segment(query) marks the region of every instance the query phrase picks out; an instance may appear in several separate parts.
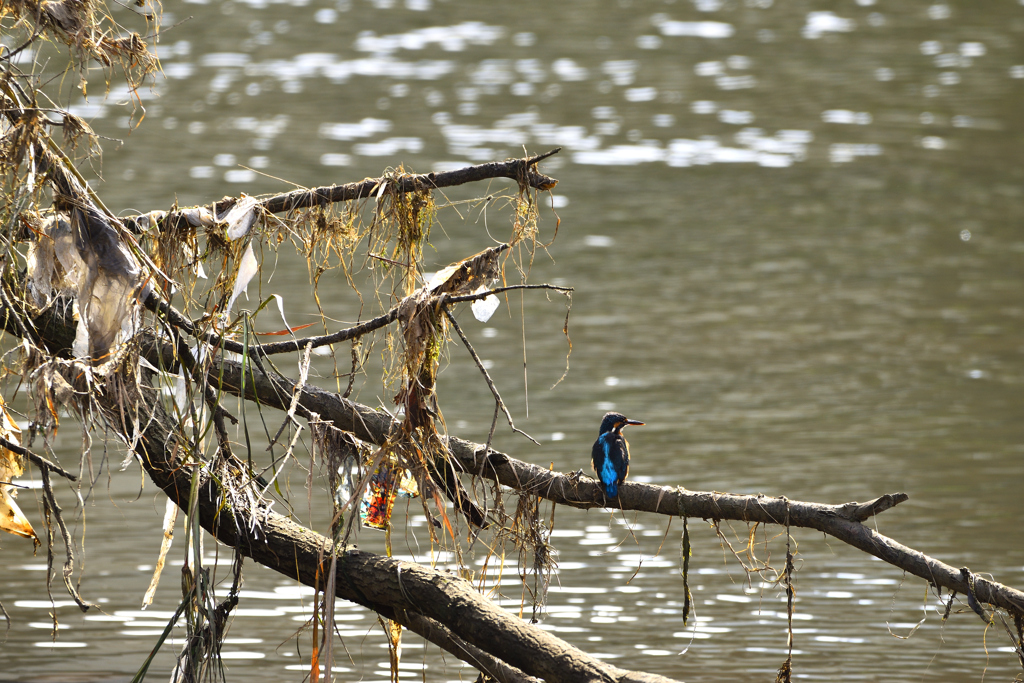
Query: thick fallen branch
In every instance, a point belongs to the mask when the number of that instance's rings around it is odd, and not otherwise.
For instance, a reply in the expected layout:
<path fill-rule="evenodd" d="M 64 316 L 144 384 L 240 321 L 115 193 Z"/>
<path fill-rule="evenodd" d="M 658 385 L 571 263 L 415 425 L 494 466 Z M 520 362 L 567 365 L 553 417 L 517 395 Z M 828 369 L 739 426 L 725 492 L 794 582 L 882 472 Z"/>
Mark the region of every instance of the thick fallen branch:
<path fill-rule="evenodd" d="M 397 610 L 391 618 L 422 637 L 447 651 L 501 683 L 541 683 L 540 679 L 531 676 L 455 636 L 451 631 L 438 622 L 416 613 Z"/>
<path fill-rule="evenodd" d="M 471 658 L 475 650 L 460 647 L 460 642 L 472 646 L 529 676 L 568 683 L 590 683 L 596 681 L 670 683 L 670 678 L 619 669 L 603 662 L 511 614 L 481 595 L 471 583 L 452 574 L 350 548 L 339 551 L 335 576 L 336 596 L 357 603 L 413 628 L 490 675 L 503 680 L 526 682 L 514 669 L 488 670 L 486 661 Z M 251 509 L 228 504 L 221 486 L 207 472 L 200 472 L 198 512 L 201 525 L 224 543 L 260 563 L 309 586 L 322 587 L 324 572 L 329 570 L 333 545 L 330 540 L 259 504 Z M 154 482 L 179 506 L 188 510 L 194 465 L 186 458 L 192 447 L 179 441 L 172 418 L 163 411 L 152 389 L 139 396 L 133 386 L 124 385 L 97 397 L 107 421 L 137 447 L 139 459 Z M 132 395 L 142 414 L 136 424 L 120 407 L 119 398 Z"/>
<path fill-rule="evenodd" d="M 870 502 L 839 505 L 794 501 L 782 497 L 748 496 L 714 492 L 703 492 L 631 482 L 622 484 L 618 499 L 607 500 L 596 480 L 578 475 L 554 472 L 452 436 L 448 440 L 450 452 L 466 472 L 497 481 L 503 485 L 565 505 L 584 509 L 610 507 L 668 515 L 783 525 L 817 529 L 931 583 L 967 595 L 973 594 L 967 578 L 959 569 L 905 546 L 865 525 L 861 522 L 908 499 L 906 493 L 888 494 Z M 336 393 L 305 385 L 300 404 L 362 440 L 382 445 L 398 423 L 389 414 L 346 400 Z M 264 405 L 287 408 L 295 382 L 280 376 L 270 377 L 256 371 L 246 384 L 246 399 L 258 398 Z M 973 595 L 979 601 L 1000 607 L 1024 616 L 1024 592 L 974 574 Z M 211 370 L 211 382 L 220 380 L 222 389 L 239 394 L 241 365 L 224 361 Z"/>

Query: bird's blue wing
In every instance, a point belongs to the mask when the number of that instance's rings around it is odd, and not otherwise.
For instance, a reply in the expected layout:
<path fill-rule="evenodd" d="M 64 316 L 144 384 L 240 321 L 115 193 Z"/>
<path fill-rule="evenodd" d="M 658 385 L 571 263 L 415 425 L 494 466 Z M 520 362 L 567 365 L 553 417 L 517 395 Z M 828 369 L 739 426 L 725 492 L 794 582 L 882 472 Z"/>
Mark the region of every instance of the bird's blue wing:
<path fill-rule="evenodd" d="M 592 458 L 594 469 L 608 495 L 613 496 L 617 495 L 617 488 L 618 474 L 615 469 L 611 451 L 613 446 L 613 434 L 602 434 L 595 443 L 592 450 Z"/>
<path fill-rule="evenodd" d="M 601 472 L 607 459 L 605 447 L 603 444 L 603 436 L 593 443 L 592 454 L 592 461 L 593 469 L 598 478 L 601 479 Z"/>

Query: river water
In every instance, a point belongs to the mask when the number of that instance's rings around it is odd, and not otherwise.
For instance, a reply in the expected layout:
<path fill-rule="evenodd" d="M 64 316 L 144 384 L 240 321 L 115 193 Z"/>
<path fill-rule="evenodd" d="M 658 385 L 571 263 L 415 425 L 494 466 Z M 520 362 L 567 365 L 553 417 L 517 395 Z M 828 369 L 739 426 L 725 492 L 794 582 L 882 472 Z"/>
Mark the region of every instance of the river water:
<path fill-rule="evenodd" d="M 944 561 L 1024 587 L 1024 336 L 1024 2 L 702 0 L 487 4 L 430 0 L 269 0 L 193 2 L 165 1 L 166 34 L 159 46 L 164 76 L 141 94 L 148 114 L 131 134 L 124 92 L 73 100 L 73 109 L 123 146 L 106 143 L 98 189 L 110 207 L 126 212 L 208 202 L 225 194 L 266 193 L 377 176 L 388 166 L 426 172 L 563 147 L 541 170 L 560 179 L 553 201 L 561 221 L 556 242 L 536 260 L 529 280 L 573 285 L 570 374 L 554 388 L 566 365 L 560 297 L 511 297 L 487 325 L 462 317 L 520 426 L 543 445 L 500 432 L 495 445 L 519 458 L 565 471 L 586 468 L 601 414 L 612 407 L 648 424 L 631 430 L 633 480 L 841 504 L 905 490 L 911 500 L 871 521 L 879 531 Z M 695 618 L 683 626 L 679 522 L 643 515 L 558 509 L 551 541 L 559 552 L 542 626 L 616 665 L 693 681 L 771 680 L 786 656 L 785 598 L 776 585 L 750 577 L 707 522 L 690 520 Z M 103 472 L 75 529 L 87 541 L 81 592 L 101 607 L 82 616 L 55 584 L 51 605 L 45 589 L 45 558 L 14 537 L 2 538 L 0 598 L 13 620 L 0 648 L 0 681 L 125 681 L 139 667 L 177 603 L 182 550 L 175 549 L 153 608 L 138 610 L 159 547 L 163 500 L 133 466 L 121 473 L 112 454 L 113 472 Z M 989 629 L 961 603 L 944 623 L 941 604 L 922 581 L 820 535 L 798 530 L 793 672 L 799 679 L 917 681 L 1008 680 L 1021 671 L 1000 624 Z M 309 655 L 309 593 L 268 571 L 250 568 L 225 650 L 228 680 L 301 680 Z M 485 441 L 492 409 L 487 388 L 457 342 L 441 377 L 442 406 L 452 433 Z M 340 679 L 385 680 L 389 660 L 382 630 L 367 612 L 339 602 Z M 508 228 L 508 213 L 475 209 L 443 213 L 433 238 L 439 266 L 478 251 Z M 401 677 L 432 681 L 471 680 L 472 671 L 413 636 L 406 636 Z M 284 295 L 291 324 L 314 321 L 304 266 L 279 267 L 269 288 Z M 429 561 L 423 518 L 414 502 L 396 532 L 396 553 Z M 759 528 L 754 553 L 780 570 L 785 561 L 784 534 Z M 324 297 L 327 313 L 351 321 L 359 310 L 338 275 L 336 297 Z M 512 610 L 519 605 L 516 557 L 509 556 L 500 594 Z M 64 463 L 76 463 L 80 440 L 69 422 L 59 442 Z M 723 534 L 742 556 L 747 526 L 722 525 Z M 156 678 L 165 677 L 181 637 L 157 659 Z M 367 383 L 358 398 L 374 405 L 391 394 Z M 363 530 L 360 547 L 381 551 L 381 535 Z M 481 196 L 509 185 L 498 182 L 454 196 Z M 137 29 L 128 9 L 114 5 L 117 20 Z M 62 627 L 53 643 L 49 613 L 55 607 Z M 550 238 L 556 219 L 546 211 L 541 234 Z M 38 510 L 28 491 L 20 498 L 31 516 Z M 70 490 L 60 490 L 65 510 L 74 507 Z M 480 544 L 469 561 L 483 563 Z"/>

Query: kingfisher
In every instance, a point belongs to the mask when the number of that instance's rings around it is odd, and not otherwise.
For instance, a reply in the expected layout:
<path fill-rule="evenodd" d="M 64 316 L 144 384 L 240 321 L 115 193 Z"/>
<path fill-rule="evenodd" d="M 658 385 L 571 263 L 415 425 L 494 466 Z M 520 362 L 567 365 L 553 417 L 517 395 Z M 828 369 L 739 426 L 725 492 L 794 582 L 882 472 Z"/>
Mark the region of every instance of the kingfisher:
<path fill-rule="evenodd" d="M 629 419 L 617 412 L 608 412 L 603 417 L 598 438 L 592 448 L 592 461 L 594 470 L 606 495 L 610 497 L 617 497 L 618 486 L 624 482 L 628 474 L 629 462 L 629 453 L 628 444 L 622 433 L 622 429 L 629 425 L 644 425 L 645 423 Z"/>

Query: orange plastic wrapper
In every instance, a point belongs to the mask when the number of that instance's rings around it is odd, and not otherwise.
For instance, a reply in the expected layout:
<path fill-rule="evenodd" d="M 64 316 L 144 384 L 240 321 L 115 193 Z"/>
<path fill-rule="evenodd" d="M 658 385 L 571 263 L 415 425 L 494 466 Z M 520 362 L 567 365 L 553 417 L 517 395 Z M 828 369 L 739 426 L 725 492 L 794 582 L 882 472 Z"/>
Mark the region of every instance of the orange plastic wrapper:
<path fill-rule="evenodd" d="M 370 528 L 384 529 L 388 527 L 397 493 L 399 480 L 394 470 L 388 467 L 385 463 L 381 463 L 374 471 L 363 497 L 360 513 L 363 526 Z"/>

